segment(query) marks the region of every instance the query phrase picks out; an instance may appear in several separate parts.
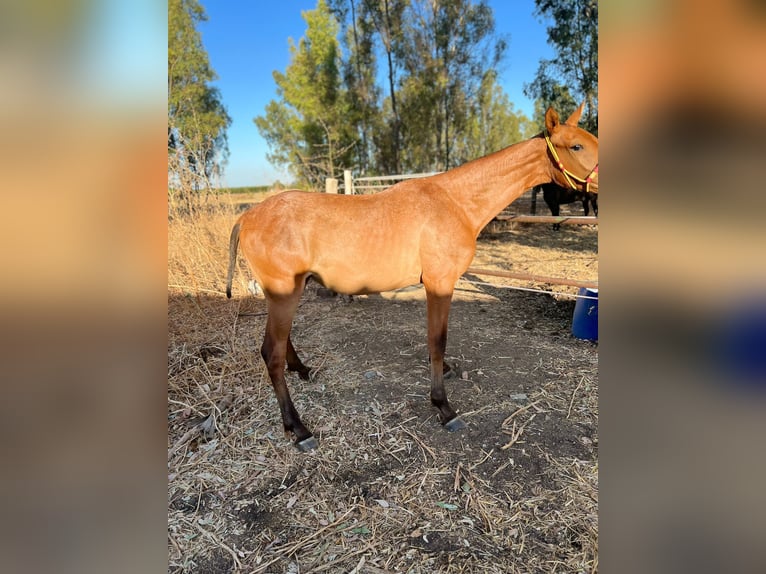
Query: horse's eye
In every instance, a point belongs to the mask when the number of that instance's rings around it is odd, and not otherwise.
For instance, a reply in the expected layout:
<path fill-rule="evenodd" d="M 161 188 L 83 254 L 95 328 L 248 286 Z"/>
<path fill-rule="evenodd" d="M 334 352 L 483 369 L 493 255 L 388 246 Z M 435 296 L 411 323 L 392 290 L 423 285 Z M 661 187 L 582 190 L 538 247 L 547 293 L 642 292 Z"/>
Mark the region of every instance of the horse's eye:
<path fill-rule="evenodd" d="M 573 151 L 579 151 L 583 149 L 583 146 L 580 144 L 576 144 L 572 146 L 569 148 Z"/>

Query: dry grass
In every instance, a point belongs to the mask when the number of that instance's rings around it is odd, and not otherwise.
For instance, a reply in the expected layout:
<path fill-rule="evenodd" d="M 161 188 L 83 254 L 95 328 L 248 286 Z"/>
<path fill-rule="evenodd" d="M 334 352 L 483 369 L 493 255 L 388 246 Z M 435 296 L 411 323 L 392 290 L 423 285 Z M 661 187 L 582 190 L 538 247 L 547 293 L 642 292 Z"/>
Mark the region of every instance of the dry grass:
<path fill-rule="evenodd" d="M 244 266 L 237 275 L 231 302 L 223 295 L 229 234 L 235 215 L 229 207 L 196 218 L 169 222 L 168 409 L 168 548 L 170 572 L 348 573 L 419 572 L 597 572 L 597 346 L 568 337 L 573 302 L 552 297 L 460 283 L 452 310 L 448 354 L 459 376 L 448 383 L 451 400 L 469 426 L 456 435 L 443 432 L 428 401 L 424 311 L 421 290 L 345 301 L 321 298 L 309 289 L 296 317 L 293 339 L 305 362 L 318 369 L 316 379 L 307 383 L 291 375 L 288 381 L 297 408 L 321 442 L 318 451 L 302 455 L 282 435 L 279 411 L 258 353 L 265 317 L 264 302 L 247 296 Z M 474 265 L 588 279 L 596 278 L 596 230 L 564 228 L 560 233 L 519 225 L 483 238 Z M 495 285 L 511 283 L 497 278 L 480 279 Z"/>

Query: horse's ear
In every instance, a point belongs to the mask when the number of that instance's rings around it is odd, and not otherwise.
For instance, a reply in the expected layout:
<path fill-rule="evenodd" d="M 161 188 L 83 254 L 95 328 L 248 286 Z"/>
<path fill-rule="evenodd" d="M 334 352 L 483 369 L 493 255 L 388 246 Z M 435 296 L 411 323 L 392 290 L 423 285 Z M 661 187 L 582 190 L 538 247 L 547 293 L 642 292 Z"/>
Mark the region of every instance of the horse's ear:
<path fill-rule="evenodd" d="M 575 127 L 578 125 L 580 119 L 584 109 L 585 100 L 580 105 L 570 116 L 565 122 L 568 125 Z"/>
<path fill-rule="evenodd" d="M 553 132 L 554 128 L 560 124 L 558 113 L 552 108 L 554 107 L 549 107 L 546 112 L 545 117 L 545 125 L 546 129 L 549 134 Z"/>

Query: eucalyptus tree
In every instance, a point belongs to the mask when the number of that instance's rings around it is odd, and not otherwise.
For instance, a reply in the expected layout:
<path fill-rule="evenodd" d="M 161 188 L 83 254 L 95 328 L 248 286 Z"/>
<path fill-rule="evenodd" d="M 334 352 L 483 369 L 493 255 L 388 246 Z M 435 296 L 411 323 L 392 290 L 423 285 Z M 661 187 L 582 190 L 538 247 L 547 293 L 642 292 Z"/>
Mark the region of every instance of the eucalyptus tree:
<path fill-rule="evenodd" d="M 168 140 L 169 192 L 172 206 L 192 210 L 201 193 L 209 190 L 212 177 L 219 175 L 228 154 L 226 131 L 231 122 L 222 101 L 220 91 L 211 84 L 217 77 L 211 65 L 197 28 L 198 23 L 207 20 L 204 10 L 197 0 L 170 0 L 168 7 Z"/>
<path fill-rule="evenodd" d="M 377 65 L 378 46 L 376 42 L 376 25 L 365 0 L 329 0 L 328 6 L 341 26 L 341 36 L 346 49 L 342 65 L 342 81 L 348 106 L 347 121 L 354 127 L 358 140 L 355 153 L 355 166 L 363 173 L 370 171 L 376 163 L 375 138 L 383 127 L 380 110 L 380 98 L 381 90 L 377 82 Z"/>
<path fill-rule="evenodd" d="M 403 147 L 409 154 L 406 164 L 424 169 L 449 169 L 464 159 L 454 151 L 464 145 L 469 132 L 467 128 L 480 92 L 483 79 L 497 67 L 504 54 L 507 42 L 495 35 L 495 24 L 492 10 L 485 0 L 412 0 L 409 7 L 401 55 L 406 74 L 402 81 L 401 94 L 402 120 L 407 129 L 403 135 Z"/>
<path fill-rule="evenodd" d="M 482 80 L 465 127 L 465 137 L 458 139 L 453 154 L 458 164 L 486 155 L 533 136 L 538 130 L 537 126 L 525 115 L 520 111 L 516 111 L 508 96 L 497 81 L 497 72 L 489 71 Z"/>
<path fill-rule="evenodd" d="M 535 120 L 541 123 L 544 112 L 551 104 L 565 116 L 584 100 L 586 105 L 581 125 L 596 136 L 598 132 L 598 6 L 597 0 L 535 0 L 537 15 L 549 19 L 552 24 L 547 28 L 548 40 L 557 53 L 554 59 L 541 59 L 536 76 L 533 81 L 525 86 L 525 94 L 539 102 Z"/>
<path fill-rule="evenodd" d="M 337 176 L 340 169 L 353 163 L 353 150 L 357 141 L 353 128 L 348 121 L 349 107 L 341 81 L 341 52 L 338 38 L 339 25 L 324 0 L 318 0 L 316 9 L 302 12 L 307 28 L 304 36 L 297 43 L 291 39 L 289 45 L 291 60 L 285 72 L 274 71 L 273 76 L 277 86 L 278 99 L 270 102 L 266 107 L 265 114 L 254 119 L 256 126 L 271 148 L 268 158 L 273 164 L 287 166 L 299 182 L 320 189 L 325 178 Z"/>
<path fill-rule="evenodd" d="M 270 162 L 289 167 L 301 181 L 319 187 L 321 179 L 346 168 L 372 174 L 444 170 L 519 140 L 529 133 L 529 120 L 515 110 L 497 81 L 497 68 L 505 53 L 506 41 L 496 35 L 492 9 L 485 0 L 318 0 L 316 10 L 303 12 L 309 28 L 299 42 L 290 41 L 291 60 L 285 72 L 274 71 L 278 97 L 267 105 L 264 115 L 254 119 L 259 130 L 270 145 Z"/>

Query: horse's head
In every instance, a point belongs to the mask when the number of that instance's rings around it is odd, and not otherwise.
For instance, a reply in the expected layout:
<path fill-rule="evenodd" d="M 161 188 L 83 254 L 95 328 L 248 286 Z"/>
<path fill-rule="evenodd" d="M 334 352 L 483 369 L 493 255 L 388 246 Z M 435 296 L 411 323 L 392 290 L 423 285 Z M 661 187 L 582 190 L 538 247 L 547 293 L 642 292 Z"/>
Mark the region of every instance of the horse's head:
<path fill-rule="evenodd" d="M 545 117 L 545 134 L 552 166 L 553 181 L 562 187 L 591 192 L 598 193 L 598 141 L 596 137 L 577 126 L 583 111 L 584 101 L 565 122 L 561 123 L 558 114 L 552 107 L 547 110 Z"/>

